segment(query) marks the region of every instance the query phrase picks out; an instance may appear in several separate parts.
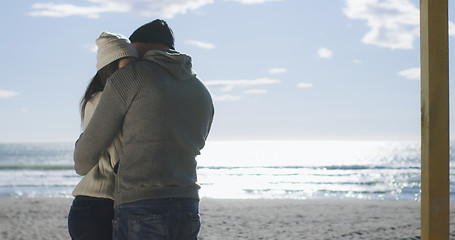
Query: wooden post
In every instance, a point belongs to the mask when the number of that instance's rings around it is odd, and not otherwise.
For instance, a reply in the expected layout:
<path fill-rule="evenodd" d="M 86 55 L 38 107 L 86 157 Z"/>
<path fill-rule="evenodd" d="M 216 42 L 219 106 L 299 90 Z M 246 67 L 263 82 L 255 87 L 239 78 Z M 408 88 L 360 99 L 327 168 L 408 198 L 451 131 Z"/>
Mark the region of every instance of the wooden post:
<path fill-rule="evenodd" d="M 448 33 L 448 0 L 420 0 L 420 39 L 421 61 L 421 181 L 421 239 L 428 240 L 449 240 L 449 234 L 449 149 L 449 105 Z"/>

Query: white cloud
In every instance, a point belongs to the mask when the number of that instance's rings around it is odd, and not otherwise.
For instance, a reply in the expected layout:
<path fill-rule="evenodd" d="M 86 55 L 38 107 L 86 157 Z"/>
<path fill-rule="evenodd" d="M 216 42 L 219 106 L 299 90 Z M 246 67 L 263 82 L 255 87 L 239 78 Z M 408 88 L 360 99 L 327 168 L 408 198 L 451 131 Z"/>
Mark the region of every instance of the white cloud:
<path fill-rule="evenodd" d="M 205 81 L 205 85 L 210 86 L 219 86 L 223 87 L 223 91 L 229 91 L 233 89 L 235 87 L 244 87 L 261 85 L 276 84 L 280 82 L 281 81 L 273 79 L 267 78 L 257 78 L 259 79 L 249 80 L 215 80 Z"/>
<path fill-rule="evenodd" d="M 370 27 L 370 31 L 363 36 L 362 41 L 363 43 L 393 49 L 412 49 L 414 40 L 419 37 L 419 25 L 420 21 L 419 16 L 419 9 L 410 2 L 410 0 L 346 0 L 346 5 L 342 12 L 349 18 L 354 19 L 367 20 L 366 26 Z"/>
<path fill-rule="evenodd" d="M 70 4 L 57 4 L 50 2 L 52 3 L 36 3 L 32 5 L 32 9 L 36 9 L 28 14 L 31 16 L 58 17 L 79 16 L 90 18 L 99 18 L 101 13 L 112 12 L 125 12 L 129 11 L 129 7 L 125 4 L 119 3 L 100 3 L 99 5 L 87 6 L 77 6 Z M 90 1 L 93 2 L 99 2 L 97 1 Z"/>
<path fill-rule="evenodd" d="M 241 99 L 241 97 L 240 96 L 236 96 L 227 94 L 223 95 L 213 95 L 212 93 L 212 98 L 217 101 L 236 101 Z"/>
<path fill-rule="evenodd" d="M 0 98 L 8 98 L 18 95 L 19 93 L 15 91 L 4 90 L 0 89 Z"/>
<path fill-rule="evenodd" d="M 97 53 L 98 48 L 96 44 L 86 44 L 82 47 L 87 50 L 88 50 L 88 51 L 93 53 Z"/>
<path fill-rule="evenodd" d="M 400 76 L 402 76 L 408 79 L 420 79 L 420 68 L 411 68 L 398 72 L 399 77 Z"/>
<path fill-rule="evenodd" d="M 358 59 L 353 59 L 353 63 L 359 64 L 362 62 Z"/>
<path fill-rule="evenodd" d="M 161 18 L 172 18 L 178 14 L 184 14 L 191 10 L 195 10 L 205 5 L 213 3 L 215 0 L 157 0 L 153 1 L 145 0 L 87 0 L 92 4 L 85 6 L 77 6 L 72 4 L 56 3 L 36 3 L 32 5 L 33 11 L 29 13 L 30 16 L 53 17 L 59 17 L 80 16 L 90 18 L 99 18 L 102 13 L 117 12 L 128 12 L 148 17 Z"/>
<path fill-rule="evenodd" d="M 19 110 L 24 113 L 25 113 L 29 111 L 29 108 L 25 107 L 23 107 Z"/>
<path fill-rule="evenodd" d="M 225 0 L 228 1 L 239 2 L 239 3 L 247 5 L 260 4 L 262 4 L 268 2 L 280 2 L 285 0 Z"/>
<path fill-rule="evenodd" d="M 216 47 L 217 46 L 211 43 L 205 42 L 194 40 L 186 40 L 185 43 L 186 44 L 201 48 L 208 49 L 215 49 Z"/>
<path fill-rule="evenodd" d="M 326 48 L 319 48 L 318 51 L 318 56 L 321 58 L 331 59 L 333 56 L 333 55 L 332 51 Z"/>
<path fill-rule="evenodd" d="M 455 23 L 450 21 L 449 22 L 449 36 L 455 36 Z"/>
<path fill-rule="evenodd" d="M 96 44 L 91 47 L 89 49 L 90 52 L 97 53 L 98 49 L 97 45 Z"/>
<path fill-rule="evenodd" d="M 267 90 L 263 89 L 249 89 L 251 90 L 247 90 L 242 93 L 246 94 L 263 94 L 267 93 Z"/>
<path fill-rule="evenodd" d="M 299 88 L 312 88 L 314 85 L 311 83 L 298 83 L 297 86 Z"/>
<path fill-rule="evenodd" d="M 223 87 L 222 85 L 221 91 L 226 92 L 228 92 L 232 90 L 234 86 L 232 85 L 224 85 Z"/>
<path fill-rule="evenodd" d="M 269 73 L 272 74 L 277 74 L 286 73 L 289 71 L 285 68 L 271 68 L 270 70 L 269 68 Z"/>

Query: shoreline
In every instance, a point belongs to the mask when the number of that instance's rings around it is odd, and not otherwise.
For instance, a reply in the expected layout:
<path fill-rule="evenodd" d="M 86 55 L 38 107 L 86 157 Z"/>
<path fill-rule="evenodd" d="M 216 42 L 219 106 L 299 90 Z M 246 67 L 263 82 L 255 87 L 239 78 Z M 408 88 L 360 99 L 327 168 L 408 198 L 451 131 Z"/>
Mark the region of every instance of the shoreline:
<path fill-rule="evenodd" d="M 386 200 L 356 200 L 308 199 L 304 200 L 282 199 L 218 199 L 202 198 L 200 204 L 200 211 L 202 226 L 199 236 L 200 240 L 224 239 L 336 239 L 420 239 L 420 201 Z M 5 240 L 14 239 L 69 239 L 67 227 L 67 217 L 73 198 L 36 198 L 0 197 L 0 238 Z M 455 222 L 452 220 L 450 226 L 451 237 L 455 237 Z M 455 218 L 455 202 L 451 201 L 451 219 Z"/>

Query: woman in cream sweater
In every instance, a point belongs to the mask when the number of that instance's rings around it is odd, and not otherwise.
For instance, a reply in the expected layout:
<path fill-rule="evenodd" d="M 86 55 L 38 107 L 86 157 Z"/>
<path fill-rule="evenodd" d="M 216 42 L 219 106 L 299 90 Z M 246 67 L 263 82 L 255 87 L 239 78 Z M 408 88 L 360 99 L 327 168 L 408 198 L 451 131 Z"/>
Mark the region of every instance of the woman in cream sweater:
<path fill-rule="evenodd" d="M 97 164 L 82 178 L 80 182 L 75 188 L 73 192 L 74 199 L 69 213 L 68 222 L 69 233 L 72 239 L 94 239 L 98 240 L 107 239 L 112 239 L 112 221 L 114 214 L 113 204 L 114 180 L 114 166 L 117 163 L 122 152 L 122 133 L 119 132 L 112 143 L 101 156 Z M 97 56 L 97 72 L 89 84 L 85 93 L 81 101 L 81 113 L 83 130 L 87 127 L 100 99 L 107 80 L 114 72 L 120 68 L 129 64 L 138 58 L 136 50 L 129 40 L 122 35 L 107 32 L 103 32 L 96 41 L 98 47 Z"/>

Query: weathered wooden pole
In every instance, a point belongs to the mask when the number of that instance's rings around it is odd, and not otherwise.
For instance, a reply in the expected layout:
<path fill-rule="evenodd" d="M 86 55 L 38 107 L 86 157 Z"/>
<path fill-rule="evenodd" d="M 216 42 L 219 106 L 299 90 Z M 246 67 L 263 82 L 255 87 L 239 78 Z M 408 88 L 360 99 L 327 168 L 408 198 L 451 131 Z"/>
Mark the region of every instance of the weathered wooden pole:
<path fill-rule="evenodd" d="M 420 39 L 421 61 L 421 181 L 421 239 L 428 240 L 449 240 L 449 196 L 449 81 L 448 54 L 448 0 L 420 0 Z"/>

